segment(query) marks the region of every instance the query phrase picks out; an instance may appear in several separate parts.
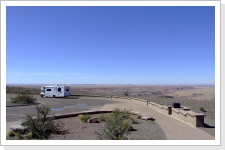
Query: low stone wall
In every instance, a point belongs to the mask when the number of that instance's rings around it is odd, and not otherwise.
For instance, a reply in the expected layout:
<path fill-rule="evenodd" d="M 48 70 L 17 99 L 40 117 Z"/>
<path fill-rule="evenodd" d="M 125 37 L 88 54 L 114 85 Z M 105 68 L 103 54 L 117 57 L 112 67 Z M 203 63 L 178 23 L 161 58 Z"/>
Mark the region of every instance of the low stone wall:
<path fill-rule="evenodd" d="M 195 127 L 204 127 L 204 117 L 205 115 L 201 113 L 196 113 L 192 111 L 191 110 L 191 109 L 186 107 L 178 108 L 174 108 L 170 106 L 165 106 L 157 104 L 152 102 L 148 102 L 147 100 L 137 98 L 125 97 L 114 96 L 110 97 L 104 96 L 97 96 L 99 95 L 91 96 L 81 95 L 79 96 L 90 97 L 98 97 L 111 98 L 115 98 L 131 100 L 135 100 L 140 101 L 146 103 L 146 104 L 148 107 L 158 111 L 164 114 L 169 115 L 180 120 L 185 122 Z M 75 96 L 74 94 L 73 96 Z M 78 96 L 77 94 L 76 96 Z"/>
<path fill-rule="evenodd" d="M 188 111 L 186 110 L 174 108 L 172 108 L 172 116 L 179 119 L 192 125 L 196 127 L 204 127 L 204 117 L 205 115 L 201 113 L 196 113 L 192 111 L 188 110 Z"/>
<path fill-rule="evenodd" d="M 167 115 L 171 115 L 173 117 L 183 121 L 195 127 L 204 127 L 204 117 L 205 115 L 201 113 L 196 113 L 192 111 L 188 108 L 184 107 L 180 108 L 173 108 L 170 106 L 163 106 L 149 101 L 148 106 L 149 107 L 162 113 Z"/>
<path fill-rule="evenodd" d="M 149 107 L 158 111 L 164 114 L 171 115 L 172 111 L 171 113 L 171 107 L 167 106 L 163 106 L 152 102 L 148 102 L 148 107 Z"/>

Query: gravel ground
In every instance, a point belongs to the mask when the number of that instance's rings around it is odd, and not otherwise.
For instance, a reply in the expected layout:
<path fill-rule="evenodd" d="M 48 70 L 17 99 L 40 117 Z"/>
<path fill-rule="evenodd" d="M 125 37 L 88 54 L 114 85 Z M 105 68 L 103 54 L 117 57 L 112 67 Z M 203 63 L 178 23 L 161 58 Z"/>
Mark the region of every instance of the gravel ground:
<path fill-rule="evenodd" d="M 66 125 L 62 127 L 61 132 L 62 130 L 61 134 L 52 134 L 49 139 L 50 140 L 100 140 L 100 136 L 96 133 L 101 133 L 102 129 L 103 129 L 105 124 L 104 122 L 98 123 L 82 123 L 80 119 L 77 117 L 73 117 L 71 118 L 67 118 L 56 120 L 61 122 Z M 126 136 L 130 139 L 137 140 L 167 140 L 166 136 L 164 132 L 161 128 L 156 122 L 148 120 L 148 121 L 138 119 L 138 124 L 133 124 L 134 131 L 130 131 L 128 135 Z M 99 114 L 94 114 L 96 115 L 91 115 L 92 118 L 95 118 L 101 115 Z"/>

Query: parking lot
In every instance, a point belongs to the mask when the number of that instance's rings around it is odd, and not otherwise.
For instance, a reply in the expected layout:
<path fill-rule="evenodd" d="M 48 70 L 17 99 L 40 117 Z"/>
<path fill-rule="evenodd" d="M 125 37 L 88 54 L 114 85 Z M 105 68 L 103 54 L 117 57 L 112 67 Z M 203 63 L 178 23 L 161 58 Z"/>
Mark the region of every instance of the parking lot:
<path fill-rule="evenodd" d="M 43 98 L 38 95 L 34 95 L 37 100 L 36 102 L 38 106 L 45 105 L 47 105 L 51 110 L 51 114 L 61 114 L 77 112 L 99 109 L 100 108 L 107 104 L 121 103 L 118 101 L 112 100 L 108 98 L 95 98 L 81 97 L 77 97 L 57 98 Z M 15 104 L 10 103 L 10 97 L 14 97 L 18 94 L 6 94 L 7 105 L 6 110 L 6 121 L 9 122 L 21 120 L 26 114 L 34 114 L 36 111 L 36 105 L 31 105 L 23 106 Z"/>

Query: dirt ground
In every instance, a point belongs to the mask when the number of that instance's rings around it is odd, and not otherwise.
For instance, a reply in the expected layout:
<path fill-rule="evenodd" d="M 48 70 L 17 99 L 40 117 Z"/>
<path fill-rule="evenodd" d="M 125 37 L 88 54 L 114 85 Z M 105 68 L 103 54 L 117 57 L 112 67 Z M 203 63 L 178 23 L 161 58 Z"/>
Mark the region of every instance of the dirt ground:
<path fill-rule="evenodd" d="M 57 120 L 55 121 L 59 121 L 64 124 L 66 125 L 60 130 L 63 131 L 59 134 L 52 134 L 49 139 L 50 140 L 101 140 L 101 136 L 100 135 L 103 129 L 105 124 L 104 122 L 96 123 L 84 123 L 77 117 L 74 117 L 70 118 L 66 118 Z M 127 135 L 128 139 L 135 140 L 167 140 L 166 136 L 164 132 L 161 128 L 156 122 L 149 120 L 148 121 L 144 120 L 136 119 L 136 115 L 132 117 L 137 121 L 137 123 L 132 125 L 134 129 L 133 131 L 129 131 Z M 91 115 L 91 118 L 97 118 L 102 114 L 94 114 L 96 115 Z"/>

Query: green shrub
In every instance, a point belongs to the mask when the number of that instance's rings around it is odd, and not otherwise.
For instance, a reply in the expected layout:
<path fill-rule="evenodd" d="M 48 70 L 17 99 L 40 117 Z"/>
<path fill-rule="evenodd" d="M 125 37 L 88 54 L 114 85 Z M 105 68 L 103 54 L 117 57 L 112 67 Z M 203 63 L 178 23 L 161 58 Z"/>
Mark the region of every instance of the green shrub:
<path fill-rule="evenodd" d="M 99 121 L 104 122 L 105 122 L 108 116 L 103 114 L 99 116 Z"/>
<path fill-rule="evenodd" d="M 18 133 L 15 133 L 15 140 L 20 140 L 24 139 L 22 134 Z"/>
<path fill-rule="evenodd" d="M 128 134 L 128 131 L 134 128 L 132 126 L 132 120 L 129 111 L 123 110 L 125 111 L 121 111 L 121 110 L 117 108 L 107 117 L 106 121 L 106 125 L 102 132 L 102 133 L 99 134 L 101 139 L 112 140 L 125 140 L 127 139 L 126 134 Z"/>
<path fill-rule="evenodd" d="M 83 123 L 86 123 L 88 119 L 90 119 L 91 118 L 89 114 L 86 114 L 84 115 L 81 114 L 78 116 Z"/>
<path fill-rule="evenodd" d="M 7 134 L 8 137 L 14 137 L 15 135 L 16 134 L 12 131 L 9 131 Z"/>
<path fill-rule="evenodd" d="M 21 125 L 25 127 L 28 127 L 28 131 L 31 132 L 31 131 L 34 133 L 29 133 L 33 135 L 32 136 L 32 138 L 34 134 L 37 139 L 47 139 L 50 134 L 52 133 L 56 133 L 58 130 L 60 126 L 59 122 L 57 125 L 54 121 L 54 117 L 50 117 L 48 116 L 50 112 L 50 108 L 47 106 L 42 105 L 41 107 L 36 106 L 36 114 L 32 116 L 27 114 L 23 121 Z"/>
<path fill-rule="evenodd" d="M 79 117 L 79 119 L 85 118 L 83 117 L 85 116 L 81 114 L 77 117 Z"/>
<path fill-rule="evenodd" d="M 205 112 L 205 111 L 204 107 L 200 107 L 199 110 Z"/>
<path fill-rule="evenodd" d="M 29 140 L 29 139 L 33 139 L 38 138 L 36 134 L 34 134 L 36 133 L 32 131 L 28 133 L 27 133 L 25 137 L 25 138 Z"/>
<path fill-rule="evenodd" d="M 125 121 L 124 119 L 122 123 L 123 127 L 123 130 L 125 130 L 129 131 L 133 129 L 132 124 L 132 120 L 130 119 L 125 119 Z"/>
<path fill-rule="evenodd" d="M 31 104 L 33 104 L 36 100 L 36 98 L 34 96 L 30 95 L 32 93 L 28 90 L 27 90 L 23 92 L 20 92 L 15 98 L 11 98 L 11 102 L 14 103 Z"/>
<path fill-rule="evenodd" d="M 123 111 L 118 108 L 114 108 L 116 109 L 111 113 L 111 116 L 116 116 L 114 117 L 119 116 L 123 119 L 130 119 L 131 118 L 131 114 L 129 110 L 124 109 Z"/>

